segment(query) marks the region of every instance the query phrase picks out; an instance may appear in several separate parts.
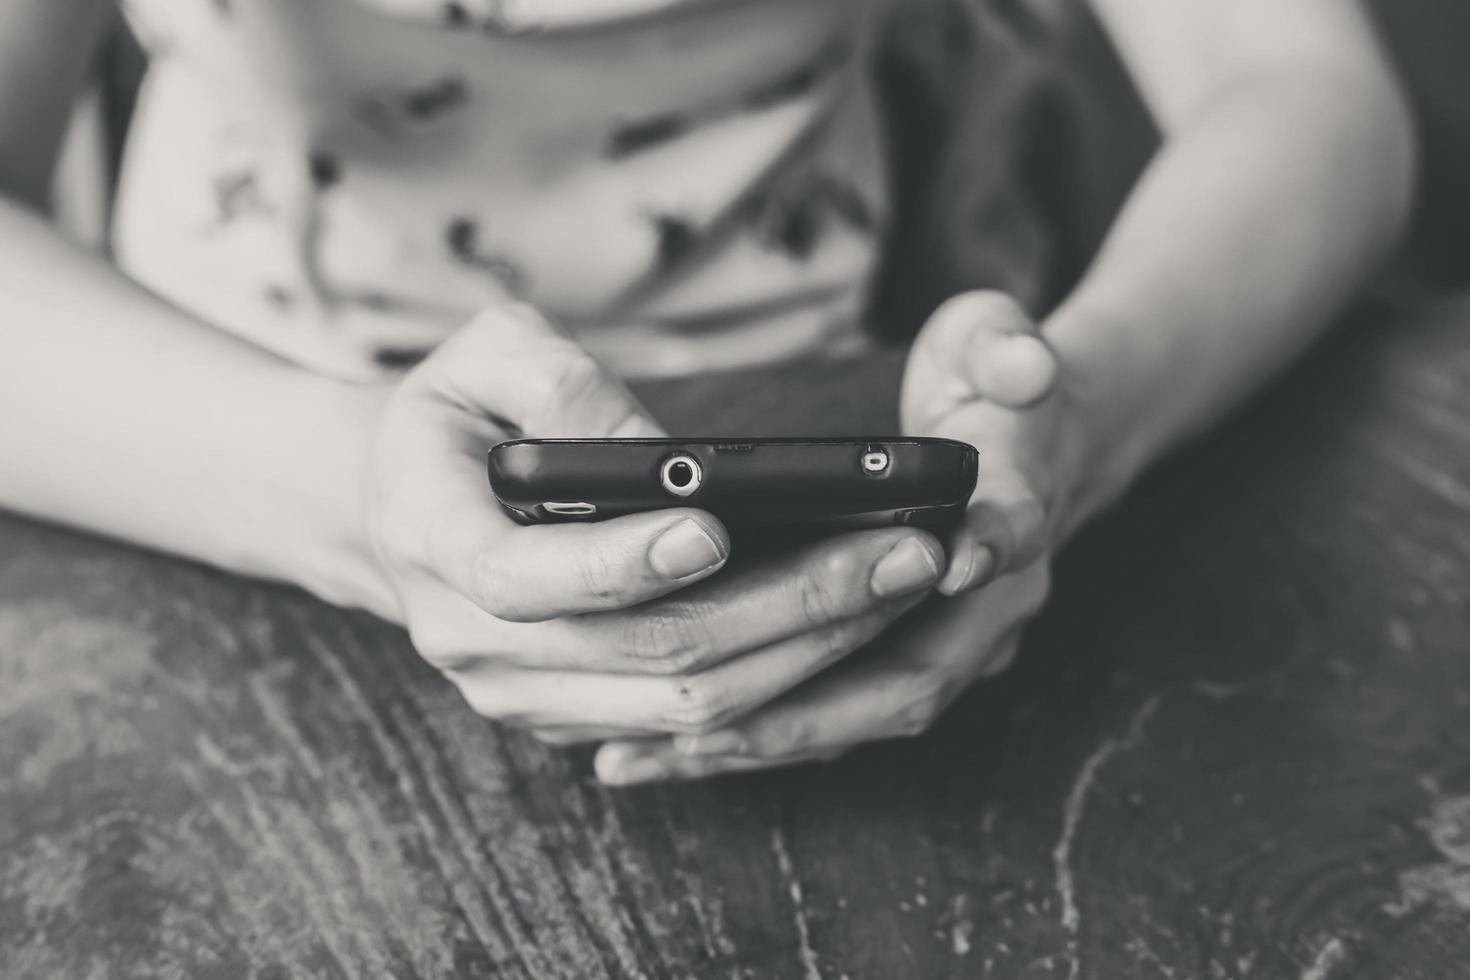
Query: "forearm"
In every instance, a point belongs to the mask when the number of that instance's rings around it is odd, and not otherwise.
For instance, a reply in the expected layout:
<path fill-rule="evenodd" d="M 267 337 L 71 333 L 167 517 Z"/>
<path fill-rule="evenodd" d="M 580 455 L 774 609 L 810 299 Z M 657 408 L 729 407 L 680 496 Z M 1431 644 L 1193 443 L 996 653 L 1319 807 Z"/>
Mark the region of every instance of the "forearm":
<path fill-rule="evenodd" d="M 1392 85 L 1363 84 L 1324 73 L 1302 72 L 1285 77 L 1261 76 L 1224 90 L 1178 128 L 1139 183 L 1087 277 L 1044 327 L 1070 378 L 1075 379 L 1087 443 L 1073 525 L 1116 496 L 1138 471 L 1168 448 L 1214 421 L 1302 350 L 1318 335 L 1395 242 L 1409 207 L 1413 169 L 1413 135 L 1407 113 Z"/>
<path fill-rule="evenodd" d="M 5 313 L 0 318 L 0 506 L 122 538 L 246 574 L 297 582 L 331 599 L 389 612 L 390 602 L 364 544 L 360 521 L 369 434 L 381 393 L 318 378 L 197 322 L 123 278 L 104 262 L 63 242 L 41 219 L 0 198 L 0 270 L 4 270 Z"/>

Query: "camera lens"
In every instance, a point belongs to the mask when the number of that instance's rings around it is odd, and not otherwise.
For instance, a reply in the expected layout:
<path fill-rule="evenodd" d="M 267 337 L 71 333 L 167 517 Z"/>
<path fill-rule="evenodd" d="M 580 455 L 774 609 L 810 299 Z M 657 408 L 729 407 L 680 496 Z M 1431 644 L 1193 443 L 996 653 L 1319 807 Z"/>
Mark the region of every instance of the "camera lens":
<path fill-rule="evenodd" d="M 678 454 L 667 459 L 661 467 L 660 476 L 662 486 L 670 494 L 681 497 L 691 496 L 700 488 L 702 481 L 702 470 L 698 461 L 688 454 Z"/>

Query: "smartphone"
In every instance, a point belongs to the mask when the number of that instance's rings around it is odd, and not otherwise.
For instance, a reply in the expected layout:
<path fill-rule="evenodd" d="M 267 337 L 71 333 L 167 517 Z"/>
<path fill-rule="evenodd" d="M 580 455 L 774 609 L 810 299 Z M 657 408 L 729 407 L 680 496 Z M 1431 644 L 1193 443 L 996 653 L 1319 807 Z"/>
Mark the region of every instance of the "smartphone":
<path fill-rule="evenodd" d="M 692 507 L 707 510 L 733 529 L 841 530 L 899 525 L 942 531 L 959 523 L 977 482 L 978 454 L 972 445 L 936 438 L 782 439 L 732 439 L 518 440 L 501 443 L 489 451 L 489 483 L 502 506 L 518 523 L 535 524 L 592 521 L 663 508 Z"/>

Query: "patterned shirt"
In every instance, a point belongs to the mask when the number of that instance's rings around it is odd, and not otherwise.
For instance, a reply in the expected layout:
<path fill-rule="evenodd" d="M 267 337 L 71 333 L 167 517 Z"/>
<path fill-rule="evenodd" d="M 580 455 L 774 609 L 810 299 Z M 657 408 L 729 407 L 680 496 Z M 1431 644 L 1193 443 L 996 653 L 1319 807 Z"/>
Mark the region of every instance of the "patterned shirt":
<path fill-rule="evenodd" d="M 672 375 L 853 349 L 887 207 L 882 151 L 865 64 L 877 0 L 133 0 L 128 13 L 151 56 L 123 167 L 115 234 L 117 260 L 129 275 L 187 311 L 315 370 L 361 381 L 383 378 L 415 361 L 478 309 L 514 298 L 536 304 L 625 376 Z"/>

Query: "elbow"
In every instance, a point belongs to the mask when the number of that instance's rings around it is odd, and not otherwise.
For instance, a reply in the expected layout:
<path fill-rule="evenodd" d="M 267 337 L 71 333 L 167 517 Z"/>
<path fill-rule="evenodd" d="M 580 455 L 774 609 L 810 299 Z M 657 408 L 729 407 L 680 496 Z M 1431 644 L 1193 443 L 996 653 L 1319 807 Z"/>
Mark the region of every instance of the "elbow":
<path fill-rule="evenodd" d="M 1301 189 L 1308 199 L 1318 197 L 1359 229 L 1358 236 L 1381 261 L 1403 240 L 1415 210 L 1420 180 L 1420 125 L 1405 86 L 1384 53 L 1366 45 L 1348 52 L 1306 53 L 1245 60 L 1160 118 L 1168 142 L 1211 124 L 1239 127 L 1272 146 L 1273 152 L 1290 154 L 1313 185 Z"/>
<path fill-rule="evenodd" d="M 1416 209 L 1420 179 L 1421 144 L 1418 120 L 1405 87 L 1387 62 L 1380 62 L 1372 71 L 1338 72 L 1323 70 L 1315 80 L 1318 104 L 1326 107 L 1325 117 L 1335 136 L 1330 142 L 1336 157 L 1335 166 L 1345 168 L 1358 188 L 1359 217 L 1376 260 L 1383 261 L 1402 244 Z"/>
<path fill-rule="evenodd" d="M 1417 203 L 1420 166 L 1419 124 L 1405 89 L 1386 61 L 1372 62 L 1297 64 L 1255 74 L 1232 92 L 1273 120 L 1263 128 L 1278 137 L 1277 147 L 1292 146 L 1318 187 L 1302 191 L 1335 211 L 1337 227 L 1351 227 L 1360 262 L 1370 266 L 1384 262 L 1398 249 L 1407 233 Z"/>
<path fill-rule="evenodd" d="M 1336 159 L 1334 165 L 1348 171 L 1358 190 L 1359 219 L 1374 259 L 1381 262 L 1395 252 L 1406 236 L 1418 201 L 1421 149 L 1418 119 L 1403 85 L 1390 66 L 1381 61 L 1372 71 L 1340 72 L 1323 71 L 1315 81 L 1319 104 L 1328 107 L 1324 115 L 1335 137 L 1328 142 Z"/>

